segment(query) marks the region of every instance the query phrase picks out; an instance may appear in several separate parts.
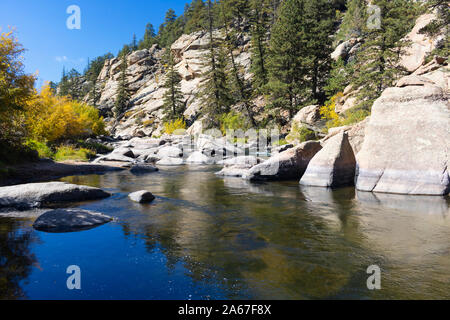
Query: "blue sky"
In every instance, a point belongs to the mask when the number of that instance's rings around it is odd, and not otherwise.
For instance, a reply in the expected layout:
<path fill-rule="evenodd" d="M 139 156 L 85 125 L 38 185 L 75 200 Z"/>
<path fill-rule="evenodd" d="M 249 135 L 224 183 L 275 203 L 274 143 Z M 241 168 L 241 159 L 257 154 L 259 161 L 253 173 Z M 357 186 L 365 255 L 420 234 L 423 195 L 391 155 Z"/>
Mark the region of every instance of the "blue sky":
<path fill-rule="evenodd" d="M 133 33 L 136 33 L 138 40 L 142 37 L 147 23 L 152 23 L 156 30 L 163 21 L 167 9 L 172 8 L 179 15 L 183 13 L 185 3 L 191 0 L 138 0 L 132 1 L 102 0 L 0 0 L 0 27 L 2 32 L 8 31 L 9 26 L 16 28 L 16 35 L 27 51 L 25 55 L 25 66 L 28 73 L 39 71 L 39 77 L 36 85 L 40 87 L 45 80 L 59 81 L 64 65 L 68 70 L 73 67 L 82 72 L 86 65 L 88 58 L 94 58 L 109 52 L 116 54 L 124 44 L 132 41 Z M 65 12 L 70 5 L 78 5 L 81 10 L 81 30 L 69 30 L 66 26 L 66 21 L 70 15 Z"/>

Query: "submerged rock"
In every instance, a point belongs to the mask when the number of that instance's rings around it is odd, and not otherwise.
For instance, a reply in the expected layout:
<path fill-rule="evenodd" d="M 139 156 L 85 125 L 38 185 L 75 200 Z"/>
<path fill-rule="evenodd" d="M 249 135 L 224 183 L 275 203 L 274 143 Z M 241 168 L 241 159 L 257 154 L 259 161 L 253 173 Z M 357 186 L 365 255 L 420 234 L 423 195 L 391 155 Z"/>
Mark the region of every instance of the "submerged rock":
<path fill-rule="evenodd" d="M 61 233 L 82 231 L 91 229 L 107 223 L 113 221 L 113 218 L 100 213 L 78 209 L 59 209 L 55 210 L 52 210 L 45 213 L 38 218 L 33 225 L 34 229 L 45 232 L 54 233 Z"/>
<path fill-rule="evenodd" d="M 216 173 L 217 176 L 226 177 L 243 177 L 249 174 L 249 169 L 247 168 L 243 168 L 240 166 L 229 166 L 231 167 L 226 167 L 224 168 L 220 171 Z"/>
<path fill-rule="evenodd" d="M 266 161 L 250 169 L 248 173 L 243 178 L 250 180 L 293 180 L 300 179 L 306 170 L 308 165 L 311 160 L 322 148 L 320 142 L 314 141 L 310 141 L 301 144 L 297 147 L 288 150 L 272 157 Z"/>
<path fill-rule="evenodd" d="M 131 200 L 138 203 L 148 203 L 152 202 L 155 198 L 155 197 L 151 192 L 144 190 L 136 192 L 130 194 L 129 196 L 130 200 Z"/>
<path fill-rule="evenodd" d="M 100 189 L 86 186 L 75 185 L 62 182 L 50 182 L 48 183 L 34 183 L 0 188 L 0 207 L 11 207 L 24 209 L 29 208 L 33 208 L 44 207 L 48 205 L 56 203 L 85 201 L 101 199 L 109 197 L 110 194 Z"/>
<path fill-rule="evenodd" d="M 133 174 L 140 174 L 157 172 L 159 169 L 153 166 L 154 165 L 144 164 L 136 164 L 131 167 L 130 172 Z"/>
<path fill-rule="evenodd" d="M 374 103 L 363 146 L 361 151 L 358 155 L 357 189 L 361 191 L 418 195 L 447 195 L 450 189 L 449 164 L 449 131 L 450 107 L 447 94 L 441 87 L 424 83 L 423 85 L 392 88 L 386 89 L 378 100 Z"/>
<path fill-rule="evenodd" d="M 342 132 L 329 140 L 321 151 L 311 160 L 305 173 L 301 179 L 299 184 L 306 186 L 312 186 L 332 188 L 354 185 L 356 163 L 355 156 L 346 133 Z"/>

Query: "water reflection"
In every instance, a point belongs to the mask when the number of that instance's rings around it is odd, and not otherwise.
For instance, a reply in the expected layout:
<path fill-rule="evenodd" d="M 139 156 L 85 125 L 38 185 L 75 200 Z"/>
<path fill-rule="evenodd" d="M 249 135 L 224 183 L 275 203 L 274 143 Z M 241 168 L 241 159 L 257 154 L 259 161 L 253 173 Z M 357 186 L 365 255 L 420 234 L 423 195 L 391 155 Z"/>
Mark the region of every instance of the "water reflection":
<path fill-rule="evenodd" d="M 36 239 L 30 228 L 24 228 L 25 221 L 9 218 L 0 218 L 0 300 L 25 298 L 26 296 L 21 286 L 21 282 L 27 279 L 31 272 L 33 266 L 38 266 L 35 256 L 32 252 L 31 245 Z"/>
<path fill-rule="evenodd" d="M 133 176 L 125 171 L 100 176 L 67 177 L 65 181 L 105 188 L 113 192 L 113 197 L 98 202 L 79 204 L 82 208 L 103 212 L 118 219 L 124 238 L 145 242 L 146 255 L 152 257 L 159 249 L 165 256 L 163 268 L 168 275 L 176 274 L 180 263 L 186 269 L 185 276 L 195 283 L 202 284 L 209 293 L 202 297 L 221 298 L 216 289 L 220 288 L 226 298 L 285 299 L 362 298 L 449 298 L 450 244 L 450 226 L 448 216 L 448 199 L 440 198 L 419 199 L 355 193 L 353 188 L 332 191 L 327 189 L 299 187 L 298 182 L 266 183 L 255 184 L 235 178 L 222 179 L 213 175 L 217 168 L 201 167 L 170 168 L 145 176 Z M 383 269 L 383 290 L 375 293 L 366 288 L 366 268 L 375 263 Z M 127 193 L 147 188 L 158 197 L 151 205 L 142 206 L 128 202 Z M 86 262 L 101 266 L 106 262 L 102 255 L 126 256 L 131 249 L 108 248 L 112 252 L 99 252 L 97 257 Z M 128 269 L 116 270 L 127 275 Z M 132 268 L 124 261 L 122 268 Z M 143 277 L 151 277 L 152 271 Z"/>

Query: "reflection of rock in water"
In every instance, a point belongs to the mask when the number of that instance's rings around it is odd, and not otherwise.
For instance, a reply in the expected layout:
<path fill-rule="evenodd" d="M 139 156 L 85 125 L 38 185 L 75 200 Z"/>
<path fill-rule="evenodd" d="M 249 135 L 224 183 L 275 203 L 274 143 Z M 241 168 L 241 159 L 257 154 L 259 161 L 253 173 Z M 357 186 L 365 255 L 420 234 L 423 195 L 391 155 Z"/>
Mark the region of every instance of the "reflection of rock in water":
<path fill-rule="evenodd" d="M 274 196 L 273 189 L 271 186 L 267 187 L 266 183 L 253 183 L 249 181 L 240 178 L 230 177 L 223 178 L 225 188 L 231 189 L 242 189 L 246 193 L 261 194 L 269 196 Z M 236 191 L 231 190 L 231 193 L 235 193 Z"/>
<path fill-rule="evenodd" d="M 20 286 L 21 281 L 29 277 L 33 265 L 37 263 L 35 256 L 30 251 L 30 245 L 34 240 L 31 230 L 23 230 L 20 225 L 20 221 L 7 218 L 0 218 L 0 300 L 10 300 L 24 298 L 25 294 Z"/>
<path fill-rule="evenodd" d="M 447 198 L 436 196 L 421 196 L 401 195 L 363 192 L 357 191 L 357 199 L 363 204 L 377 206 L 381 206 L 387 208 L 399 210 L 412 213 L 431 214 L 439 214 L 447 217 L 450 213 L 449 202 Z"/>
<path fill-rule="evenodd" d="M 307 201 L 321 203 L 341 203 L 345 201 L 352 201 L 355 197 L 355 188 L 344 188 L 335 190 L 328 188 L 318 187 L 300 186 L 301 191 Z"/>

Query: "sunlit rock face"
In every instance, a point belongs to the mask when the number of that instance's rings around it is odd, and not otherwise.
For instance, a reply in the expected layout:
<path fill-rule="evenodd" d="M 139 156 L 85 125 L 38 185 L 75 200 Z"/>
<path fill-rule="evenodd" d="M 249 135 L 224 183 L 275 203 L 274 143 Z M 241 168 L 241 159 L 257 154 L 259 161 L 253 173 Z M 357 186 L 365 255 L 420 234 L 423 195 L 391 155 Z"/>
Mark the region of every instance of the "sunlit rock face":
<path fill-rule="evenodd" d="M 449 193 L 450 185 L 449 168 L 449 149 L 450 107 L 447 90 L 439 85 L 438 81 L 430 83 L 430 78 L 418 76 L 400 80 L 398 87 L 386 89 L 380 98 L 374 103 L 363 146 L 357 158 L 358 167 L 357 190 L 364 191 L 418 195 L 444 195 Z M 442 84 L 449 77 L 443 73 Z"/>
<path fill-rule="evenodd" d="M 321 151 L 311 160 L 305 173 L 300 181 L 300 185 L 308 186 L 334 188 L 353 185 L 354 181 L 356 164 L 355 156 L 346 133 L 342 132 L 329 140 Z"/>
<path fill-rule="evenodd" d="M 163 60 L 164 50 L 155 45 L 151 48 L 133 52 L 127 56 L 127 81 L 129 86 L 131 107 L 120 121 L 114 124 L 113 132 L 116 137 L 135 136 L 144 136 L 159 135 L 163 128 L 162 123 L 163 114 L 161 108 L 163 104 L 165 73 Z M 209 36 L 206 32 L 200 31 L 187 35 L 183 35 L 173 43 L 170 49 L 175 59 L 176 64 L 175 68 L 182 77 L 181 88 L 186 103 L 186 107 L 184 115 L 190 126 L 199 118 L 202 108 L 198 95 L 206 68 L 204 61 L 207 56 L 209 45 Z M 121 59 L 115 58 L 106 61 L 98 79 L 98 86 L 101 96 L 98 105 L 103 115 L 107 117 L 112 115 L 121 69 Z M 242 33 L 239 43 L 239 50 L 235 52 L 235 61 L 245 70 L 246 78 L 250 77 L 250 37 Z M 223 33 L 219 31 L 214 31 L 214 38 L 223 38 Z M 110 122 L 110 130 L 113 126 L 113 122 Z M 89 101 L 89 95 L 84 100 Z"/>

